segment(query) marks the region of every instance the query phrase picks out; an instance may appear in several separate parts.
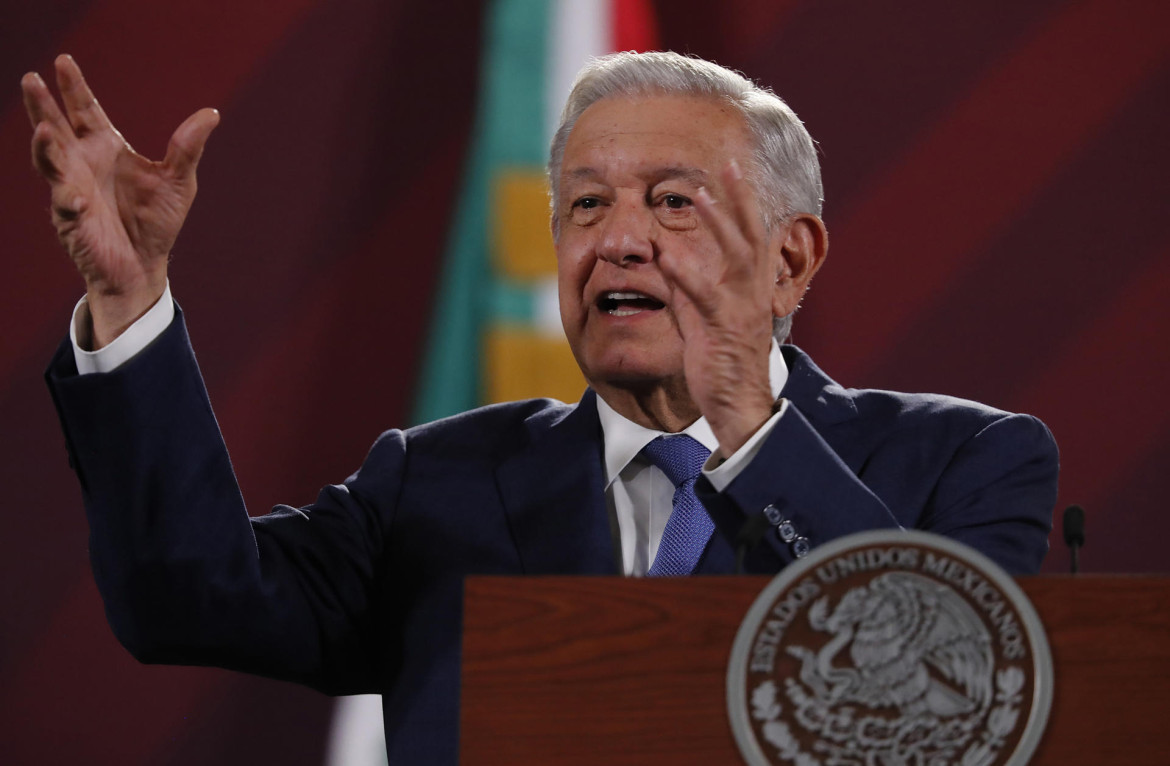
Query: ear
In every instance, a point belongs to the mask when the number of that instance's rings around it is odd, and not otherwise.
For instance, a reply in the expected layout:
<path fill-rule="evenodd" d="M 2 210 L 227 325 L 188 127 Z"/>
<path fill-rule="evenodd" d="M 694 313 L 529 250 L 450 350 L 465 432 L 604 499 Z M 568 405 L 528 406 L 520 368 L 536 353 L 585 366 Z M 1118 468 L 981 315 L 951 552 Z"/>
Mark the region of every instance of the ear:
<path fill-rule="evenodd" d="M 776 281 L 773 291 L 773 314 L 777 317 L 786 316 L 796 310 L 812 279 L 824 261 L 828 251 L 828 235 L 824 224 L 819 217 L 811 214 L 798 214 L 776 230 L 773 244 Z"/>

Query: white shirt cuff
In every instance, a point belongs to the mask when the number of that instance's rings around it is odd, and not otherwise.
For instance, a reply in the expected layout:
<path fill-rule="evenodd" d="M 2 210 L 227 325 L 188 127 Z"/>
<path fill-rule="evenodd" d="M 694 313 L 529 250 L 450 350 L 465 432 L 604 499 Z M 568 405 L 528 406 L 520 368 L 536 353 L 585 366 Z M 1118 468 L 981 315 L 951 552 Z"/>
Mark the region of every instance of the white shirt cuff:
<path fill-rule="evenodd" d="M 84 295 L 75 306 L 70 328 L 70 335 L 78 374 L 104 373 L 113 371 L 137 355 L 166 330 L 174 319 L 174 306 L 168 281 L 162 296 L 148 311 L 108 345 L 96 351 L 87 351 L 81 347 L 77 338 L 90 334 L 91 320 L 87 299 Z"/>
<path fill-rule="evenodd" d="M 778 411 L 756 431 L 749 440 L 727 459 L 720 463 L 713 453 L 704 466 L 702 471 L 717 492 L 723 492 L 752 461 L 758 453 L 764 442 L 788 407 L 788 399 L 782 399 Z"/>

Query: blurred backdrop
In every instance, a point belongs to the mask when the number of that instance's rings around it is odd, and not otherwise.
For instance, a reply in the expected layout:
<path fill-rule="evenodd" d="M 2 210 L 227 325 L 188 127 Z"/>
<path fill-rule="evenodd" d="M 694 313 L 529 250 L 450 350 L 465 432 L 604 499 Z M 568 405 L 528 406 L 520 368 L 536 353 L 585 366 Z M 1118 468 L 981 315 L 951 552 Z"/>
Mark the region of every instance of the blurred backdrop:
<path fill-rule="evenodd" d="M 31 68 L 48 75 L 56 52 L 74 54 L 110 117 L 140 153 L 161 159 L 172 128 L 199 106 L 216 106 L 224 115 L 200 167 L 200 196 L 175 250 L 171 277 L 252 514 L 278 502 L 309 503 L 321 485 L 349 475 L 379 432 L 491 399 L 540 392 L 575 400 L 582 387 L 559 339 L 548 287 L 552 269 L 540 175 L 551 106 L 583 56 L 616 48 L 666 48 L 712 58 L 771 87 L 795 108 L 821 146 L 832 251 L 796 320 L 794 340 L 843 385 L 948 393 L 1038 415 L 1052 428 L 1063 453 L 1059 511 L 1074 501 L 1086 507 L 1090 524 L 1081 566 L 1096 573 L 1170 570 L 1164 477 L 1170 467 L 1170 257 L 1167 126 L 1170 80 L 1170 12 L 1163 3 L 1096 0 L 834 2 L 823 0 L 613 2 L 310 0 L 160 3 L 155 0 L 3 0 L 0 11 L 0 196 L 0 481 L 7 495 L 0 533 L 0 761 L 7 763 L 224 764 L 324 762 L 333 702 L 315 692 L 217 670 L 139 667 L 112 639 L 89 572 L 83 511 L 42 375 L 83 286 L 48 225 L 47 188 L 32 172 L 18 79 Z M 1069 562 L 1057 531 L 1045 571 L 1064 572 Z"/>

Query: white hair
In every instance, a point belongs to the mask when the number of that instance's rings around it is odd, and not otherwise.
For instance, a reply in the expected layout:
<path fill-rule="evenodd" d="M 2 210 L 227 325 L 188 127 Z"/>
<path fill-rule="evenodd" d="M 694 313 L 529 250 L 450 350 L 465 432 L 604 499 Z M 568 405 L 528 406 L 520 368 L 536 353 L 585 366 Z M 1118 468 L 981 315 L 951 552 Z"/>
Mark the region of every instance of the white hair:
<path fill-rule="evenodd" d="M 754 167 L 744 169 L 760 198 L 765 225 L 769 228 L 798 213 L 822 214 L 823 192 L 819 163 L 812 138 L 791 108 L 768 88 L 761 87 L 740 74 L 708 61 L 671 52 L 620 52 L 595 59 L 578 74 L 550 147 L 549 169 L 554 237 L 559 231 L 557 208 L 560 174 L 567 139 L 578 119 L 591 105 L 606 98 L 654 95 L 682 95 L 706 97 L 725 101 L 740 113 L 755 141 Z M 782 343 L 790 333 L 792 316 L 773 320 L 773 335 Z"/>

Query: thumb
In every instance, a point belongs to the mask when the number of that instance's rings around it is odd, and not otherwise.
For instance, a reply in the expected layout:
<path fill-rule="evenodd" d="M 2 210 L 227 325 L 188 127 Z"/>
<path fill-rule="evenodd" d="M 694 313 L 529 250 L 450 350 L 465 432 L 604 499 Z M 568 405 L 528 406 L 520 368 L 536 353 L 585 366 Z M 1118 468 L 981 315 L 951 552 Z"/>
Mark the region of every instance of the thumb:
<path fill-rule="evenodd" d="M 672 289 L 669 304 L 675 320 L 679 333 L 684 340 L 698 336 L 701 332 L 704 321 L 702 314 L 691 297 L 676 284 Z"/>
<path fill-rule="evenodd" d="M 206 143 L 211 133 L 220 121 L 219 111 L 211 108 L 203 108 L 187 118 L 175 131 L 170 140 L 163 163 L 175 177 L 184 178 L 193 175 L 203 152 Z"/>

